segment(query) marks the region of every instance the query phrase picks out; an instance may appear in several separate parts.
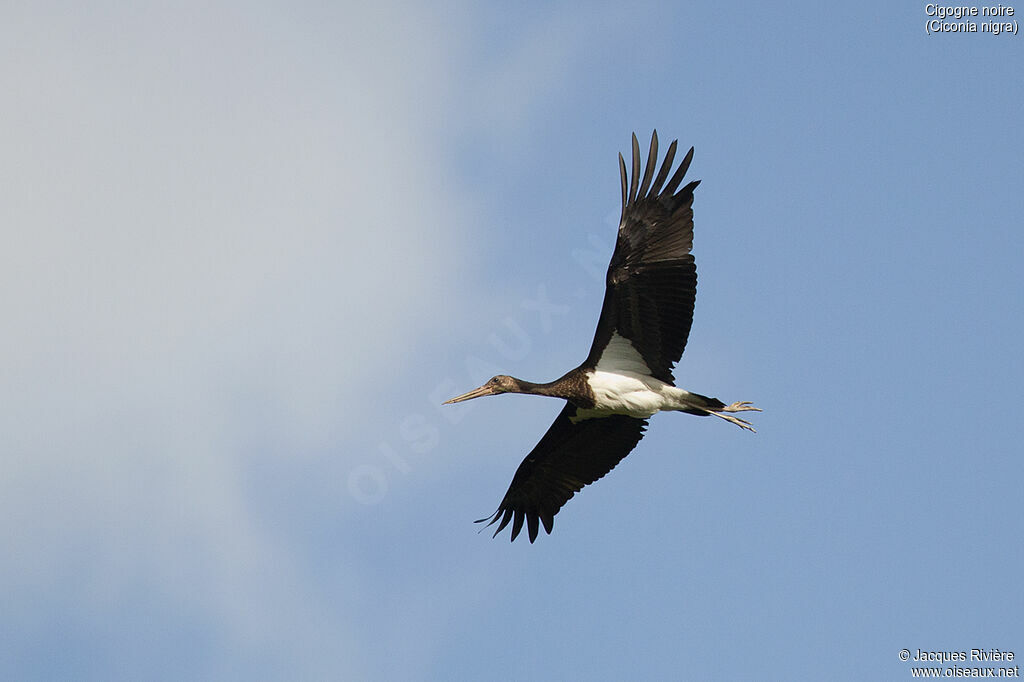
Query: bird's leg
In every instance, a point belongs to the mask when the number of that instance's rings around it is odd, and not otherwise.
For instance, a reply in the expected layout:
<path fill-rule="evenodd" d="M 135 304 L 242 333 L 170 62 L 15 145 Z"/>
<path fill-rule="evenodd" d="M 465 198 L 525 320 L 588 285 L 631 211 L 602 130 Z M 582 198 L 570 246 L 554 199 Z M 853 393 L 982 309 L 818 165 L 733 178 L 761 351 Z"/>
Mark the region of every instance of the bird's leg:
<path fill-rule="evenodd" d="M 751 423 L 745 420 L 725 413 L 730 413 L 750 411 L 761 411 L 760 409 L 753 406 L 751 402 L 747 401 L 735 402 L 730 405 L 717 410 L 707 409 L 707 412 L 739 426 L 744 429 L 756 432 Z"/>

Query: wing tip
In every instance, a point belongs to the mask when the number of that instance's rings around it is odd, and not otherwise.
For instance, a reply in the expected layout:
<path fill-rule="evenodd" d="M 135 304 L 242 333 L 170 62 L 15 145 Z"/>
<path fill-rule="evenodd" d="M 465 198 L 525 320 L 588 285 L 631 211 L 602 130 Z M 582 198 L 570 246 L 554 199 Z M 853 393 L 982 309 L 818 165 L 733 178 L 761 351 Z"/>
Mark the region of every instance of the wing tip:
<path fill-rule="evenodd" d="M 694 153 L 694 148 L 692 145 L 678 167 L 676 171 L 668 182 L 664 189 L 664 193 L 670 196 L 677 196 L 676 189 L 682 181 L 692 161 Z"/>
<path fill-rule="evenodd" d="M 629 191 L 628 203 L 632 204 L 636 201 L 639 182 L 640 160 L 640 153 L 638 140 L 636 134 L 632 133 L 631 143 L 632 149 L 632 167 Z"/>
<path fill-rule="evenodd" d="M 620 218 L 625 215 L 628 204 L 628 180 L 625 162 L 621 151 L 618 155 L 620 173 L 622 204 L 622 210 Z"/>
<path fill-rule="evenodd" d="M 554 514 L 541 511 L 532 512 L 500 507 L 491 515 L 474 521 L 474 523 L 486 523 L 478 532 L 480 532 L 494 524 L 500 523 L 492 536 L 494 538 L 511 523 L 510 542 L 514 542 L 521 532 L 525 524 L 530 543 L 533 544 L 539 535 L 541 526 L 549 536 L 553 528 Z"/>
<path fill-rule="evenodd" d="M 667 195 L 671 197 L 695 188 L 696 183 L 690 183 L 678 194 L 676 190 L 683 179 L 692 161 L 695 149 L 692 145 L 666 185 L 665 181 L 669 178 L 678 144 L 678 140 L 673 140 L 668 147 L 660 170 L 655 177 L 654 169 L 657 165 L 658 139 L 657 130 L 653 128 L 650 148 L 642 180 L 640 176 L 640 153 L 638 139 L 635 132 L 631 134 L 631 166 L 629 171 L 622 153 L 618 153 L 622 196 L 622 217 L 630 206 L 647 197 Z"/>

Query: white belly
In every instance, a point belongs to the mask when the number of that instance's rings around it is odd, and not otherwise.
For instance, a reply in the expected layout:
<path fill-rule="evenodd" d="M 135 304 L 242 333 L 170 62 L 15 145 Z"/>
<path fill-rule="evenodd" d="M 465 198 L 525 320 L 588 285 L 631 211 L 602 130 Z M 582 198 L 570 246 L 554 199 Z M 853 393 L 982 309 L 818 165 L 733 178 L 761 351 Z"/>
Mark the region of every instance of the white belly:
<path fill-rule="evenodd" d="M 609 414 L 622 414 L 638 418 L 648 418 L 660 410 L 680 408 L 682 399 L 686 392 L 652 377 L 631 372 L 612 372 L 597 370 L 589 373 L 588 382 L 594 394 L 595 408 L 578 411 L 578 418 L 587 418 L 593 416 L 605 416 Z"/>

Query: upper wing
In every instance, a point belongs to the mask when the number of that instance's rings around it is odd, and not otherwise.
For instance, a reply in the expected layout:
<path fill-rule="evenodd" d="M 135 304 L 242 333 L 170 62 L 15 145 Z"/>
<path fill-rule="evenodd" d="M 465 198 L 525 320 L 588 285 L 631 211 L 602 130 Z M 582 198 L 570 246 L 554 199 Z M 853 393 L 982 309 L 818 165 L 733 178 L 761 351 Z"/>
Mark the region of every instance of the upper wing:
<path fill-rule="evenodd" d="M 670 383 L 674 381 L 671 369 L 683 353 L 691 326 L 697 283 L 696 267 L 691 253 L 693 236 L 693 191 L 700 181 L 692 181 L 676 192 L 694 155 L 692 147 L 666 185 L 678 142 L 672 141 L 659 172 L 652 181 L 658 150 L 657 135 L 655 130 L 642 182 L 639 182 L 640 154 L 636 135 L 632 139 L 632 178 L 627 188 L 627 174 L 624 159 L 619 155 L 623 206 L 616 246 L 607 272 L 605 297 L 593 346 L 584 366 L 596 367 L 614 332 L 628 340 L 641 357 L 654 377 Z"/>
<path fill-rule="evenodd" d="M 538 521 L 542 522 L 547 533 L 551 533 L 554 515 L 580 489 L 605 475 L 636 446 L 642 437 L 648 420 L 621 415 L 587 419 L 574 423 L 569 419 L 576 414 L 577 407 L 568 402 L 547 432 L 519 466 L 508 490 L 494 515 L 478 522 L 488 521 L 490 525 L 500 520 L 495 536 L 512 521 L 511 540 L 515 540 L 526 520 L 531 544 L 538 535 Z"/>

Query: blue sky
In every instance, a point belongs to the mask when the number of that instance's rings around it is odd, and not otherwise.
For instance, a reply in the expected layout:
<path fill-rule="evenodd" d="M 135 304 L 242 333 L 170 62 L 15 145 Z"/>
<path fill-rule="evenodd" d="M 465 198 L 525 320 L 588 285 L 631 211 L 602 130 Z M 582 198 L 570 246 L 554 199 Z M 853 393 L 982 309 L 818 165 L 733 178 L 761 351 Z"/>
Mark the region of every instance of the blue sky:
<path fill-rule="evenodd" d="M 35 3 L 5 10 L 1 24 L 0 293 L 0 542 L 0 677 L 7 679 L 910 679 L 899 649 L 1024 651 L 1021 381 L 1024 183 L 1024 37 L 925 33 L 925 3 L 695 3 L 691 5 L 532 3 L 522 7 L 386 2 L 360 8 L 328 4 Z M 439 406 L 498 372 L 546 382 L 581 362 L 590 346 L 619 209 L 617 156 L 635 130 L 645 146 L 651 131 L 696 149 L 695 250 L 700 280 L 693 332 L 676 374 L 685 389 L 760 405 L 755 436 L 716 420 L 660 414 L 635 452 L 608 476 L 570 501 L 537 544 L 492 540 L 471 522 L 495 509 L 518 464 L 561 408 L 556 401 L 514 396 Z"/>

